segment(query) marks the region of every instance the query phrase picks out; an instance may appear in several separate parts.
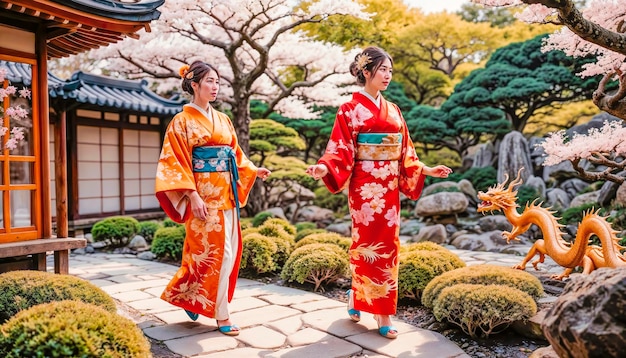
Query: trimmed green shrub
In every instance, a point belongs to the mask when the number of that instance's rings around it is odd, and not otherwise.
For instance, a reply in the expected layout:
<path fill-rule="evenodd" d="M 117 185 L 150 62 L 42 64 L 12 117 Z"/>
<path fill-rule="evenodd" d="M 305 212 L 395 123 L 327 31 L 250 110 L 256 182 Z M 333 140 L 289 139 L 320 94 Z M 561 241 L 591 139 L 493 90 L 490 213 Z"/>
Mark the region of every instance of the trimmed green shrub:
<path fill-rule="evenodd" d="M 448 272 L 432 280 L 424 290 L 422 298 L 422 304 L 427 307 L 432 308 L 441 291 L 447 287 L 459 284 L 503 285 L 519 289 L 535 299 L 539 298 L 544 295 L 543 287 L 539 279 L 527 272 L 507 267 L 495 265 L 484 264 L 468 266 Z"/>
<path fill-rule="evenodd" d="M 283 267 L 280 277 L 289 282 L 297 282 L 301 284 L 306 282 L 314 284 L 314 293 L 324 284 L 334 283 L 341 278 L 347 277 L 349 273 L 349 257 L 347 252 L 343 250 L 337 245 L 320 243 L 322 244 L 311 244 L 303 246 L 293 251 L 293 252 Z"/>
<path fill-rule="evenodd" d="M 294 236 L 284 229 L 284 225 L 280 222 L 275 221 L 275 219 L 269 219 L 262 225 L 258 227 L 258 233 L 272 239 L 277 244 L 277 249 L 274 255 L 274 260 L 276 264 L 276 268 L 281 268 L 293 250 L 295 243 Z"/>
<path fill-rule="evenodd" d="M 155 232 L 154 239 L 151 246 L 151 252 L 155 254 L 159 258 L 169 258 L 178 261 L 182 260 L 184 242 L 185 238 L 185 229 L 183 225 L 178 227 L 164 227 L 159 229 Z"/>
<path fill-rule="evenodd" d="M 140 228 L 139 223 L 137 220 L 131 217 L 121 216 L 114 216 L 102 220 L 95 223 L 91 229 L 91 233 L 95 241 L 100 242 L 105 242 L 114 246 L 124 246 L 138 233 Z"/>
<path fill-rule="evenodd" d="M 429 241 L 424 241 L 416 243 L 412 243 L 402 246 L 402 248 L 401 252 L 408 251 L 416 251 L 420 250 L 431 251 L 443 251 L 441 250 L 449 251 L 449 250 L 442 246 L 436 243 Z"/>
<path fill-rule="evenodd" d="M 277 268 L 274 256 L 279 248 L 272 238 L 270 238 L 259 233 L 250 233 L 242 238 L 242 255 L 240 263 L 240 269 L 244 271 L 244 273 L 253 273 L 260 274 L 274 271 Z"/>
<path fill-rule="evenodd" d="M 164 227 L 178 227 L 183 225 L 184 224 L 177 223 L 168 217 L 163 220 L 162 225 Z"/>
<path fill-rule="evenodd" d="M 138 234 L 142 236 L 148 242 L 152 242 L 155 233 L 161 226 L 158 222 L 152 221 L 142 221 L 144 222 L 139 222 L 139 230 Z"/>
<path fill-rule="evenodd" d="M 33 306 L 54 301 L 71 300 L 81 301 L 99 306 L 111 312 L 116 312 L 116 305 L 114 300 L 104 291 L 90 282 L 74 276 L 53 274 L 48 272 L 26 270 L 24 271 L 13 271 L 0 274 L 0 323 L 6 321 L 20 311 L 25 310 Z"/>
<path fill-rule="evenodd" d="M 317 243 L 325 243 L 337 245 L 345 251 L 348 252 L 349 249 L 352 243 L 352 239 L 333 232 L 324 232 L 322 233 L 315 233 L 307 236 L 295 244 L 294 249 L 307 245 Z"/>
<path fill-rule="evenodd" d="M 309 235 L 319 233 L 323 233 L 328 232 L 327 230 L 319 228 L 314 228 L 312 229 L 304 229 L 296 233 L 295 238 L 295 242 L 297 243 L 298 242 Z"/>
<path fill-rule="evenodd" d="M 261 212 L 257 214 L 256 214 L 252 220 L 252 226 L 254 227 L 258 227 L 262 225 L 267 219 L 274 218 L 274 214 L 270 212 Z"/>
<path fill-rule="evenodd" d="M 445 320 L 458 326 L 471 337 L 485 337 L 502 331 L 515 321 L 528 319 L 538 312 L 535 301 L 528 295 L 522 291 L 515 288 L 501 285 L 489 285 L 459 284 L 443 289 L 434 304 L 433 311 L 435 318 L 440 322 Z"/>
<path fill-rule="evenodd" d="M 115 358 L 151 358 L 150 345 L 140 329 L 131 320 L 93 305 L 77 301 L 62 301 L 38 305 L 19 313 L 0 327 L 0 356 L 8 358 L 37 357 L 73 357 L 96 358 L 106 357 Z"/>
<path fill-rule="evenodd" d="M 295 226 L 290 224 L 290 222 L 284 219 L 278 218 L 269 218 L 263 223 L 263 227 L 265 225 L 279 225 L 283 227 L 283 228 L 287 233 L 293 237 L 296 234 L 297 230 Z"/>
<path fill-rule="evenodd" d="M 309 229 L 317 229 L 317 224 L 312 222 L 300 222 L 295 224 L 296 232 L 298 233 L 304 230 Z"/>
<path fill-rule="evenodd" d="M 399 257 L 400 267 L 399 265 L 398 288 L 399 298 L 409 298 L 419 300 L 425 287 L 436 277 L 446 272 L 459 268 L 464 267 L 465 263 L 456 255 L 443 247 L 441 250 L 413 250 L 400 253 Z"/>
<path fill-rule="evenodd" d="M 321 208 L 329 209 L 336 213 L 345 213 L 348 203 L 348 197 L 342 192 L 336 194 L 332 194 L 326 187 L 322 185 L 314 191 L 315 197 L 313 204 Z"/>
<path fill-rule="evenodd" d="M 242 237 L 243 237 L 252 233 L 258 233 L 258 228 L 250 227 L 248 228 L 242 229 L 241 233 Z"/>

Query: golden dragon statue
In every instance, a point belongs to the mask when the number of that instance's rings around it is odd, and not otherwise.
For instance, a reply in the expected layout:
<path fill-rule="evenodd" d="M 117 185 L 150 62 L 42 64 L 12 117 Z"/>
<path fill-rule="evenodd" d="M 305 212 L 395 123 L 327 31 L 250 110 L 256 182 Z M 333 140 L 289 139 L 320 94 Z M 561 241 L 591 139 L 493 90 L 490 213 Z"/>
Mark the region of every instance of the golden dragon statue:
<path fill-rule="evenodd" d="M 518 207 L 515 186 L 522 184 L 520 177 L 523 167 L 518 172 L 516 179 L 510 182 L 506 189 L 507 176 L 503 182 L 492 187 L 486 192 L 479 192 L 478 197 L 481 201 L 477 211 L 483 213 L 487 212 L 502 211 L 512 225 L 512 232 L 505 231 L 501 234 L 508 244 L 511 240 L 520 240 L 517 236 L 524 233 L 534 224 L 542 230 L 543 238 L 535 242 L 522 262 L 512 267 L 523 271 L 527 264 L 535 255 L 539 255 L 538 259 L 532 262 L 533 267 L 539 271 L 538 264 L 543 263 L 546 255 L 550 257 L 558 264 L 566 268 L 563 273 L 551 277 L 560 280 L 569 276 L 575 268 L 582 267 L 582 273 L 587 274 L 599 267 L 609 267 L 613 268 L 626 266 L 626 256 L 620 252 L 624 247 L 619 245 L 619 239 L 616 235 L 617 231 L 612 228 L 605 218 L 591 211 L 585 213 L 579 225 L 575 240 L 571 243 L 564 240 L 561 229 L 564 225 L 559 224 L 554 216 L 555 212 L 534 203 L 528 204 L 520 215 L 517 211 Z M 589 240 L 595 234 L 600 240 L 602 246 L 590 245 Z"/>

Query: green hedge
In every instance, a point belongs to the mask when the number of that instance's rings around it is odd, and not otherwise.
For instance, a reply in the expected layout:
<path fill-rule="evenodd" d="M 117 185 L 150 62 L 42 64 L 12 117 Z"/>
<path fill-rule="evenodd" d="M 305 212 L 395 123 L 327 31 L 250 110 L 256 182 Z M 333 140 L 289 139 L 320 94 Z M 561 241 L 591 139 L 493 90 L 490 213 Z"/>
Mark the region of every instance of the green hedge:
<path fill-rule="evenodd" d="M 74 276 L 66 275 L 60 275 L 47 272 L 26 270 L 28 271 L 13 271 L 0 274 L 0 322 L 4 322 L 19 312 L 36 305 L 53 301 L 76 300 L 96 305 L 111 312 L 116 312 L 116 305 L 114 300 L 104 291 L 90 282 Z"/>
<path fill-rule="evenodd" d="M 38 357 L 125 358 L 151 358 L 150 345 L 141 331 L 134 322 L 126 318 L 107 311 L 97 306 L 77 301 L 62 301 L 38 305 L 19 313 L 0 327 L 0 356 L 8 358 Z"/>

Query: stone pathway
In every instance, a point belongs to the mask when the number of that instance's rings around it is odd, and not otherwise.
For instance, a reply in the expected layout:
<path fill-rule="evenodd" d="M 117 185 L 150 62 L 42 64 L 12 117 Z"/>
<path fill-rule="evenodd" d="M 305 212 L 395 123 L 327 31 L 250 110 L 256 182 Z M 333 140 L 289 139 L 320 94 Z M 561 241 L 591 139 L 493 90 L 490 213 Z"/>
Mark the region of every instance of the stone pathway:
<path fill-rule="evenodd" d="M 407 357 L 454 358 L 469 357 L 462 349 L 439 333 L 421 329 L 398 320 L 393 320 L 400 333 L 397 339 L 391 340 L 379 336 L 373 316 L 363 312 L 361 322 L 355 323 L 348 319 L 345 303 L 306 291 L 240 278 L 231 307 L 231 320 L 243 329 L 238 337 L 228 337 L 218 332 L 215 320 L 202 317 L 196 322 L 190 321 L 184 311 L 163 301 L 159 297 L 171 277 L 175 274 L 177 267 L 167 264 L 142 260 L 133 255 L 96 253 L 85 255 L 72 255 L 70 259 L 70 274 L 89 280 L 116 299 L 140 313 L 140 318 L 132 317 L 147 337 L 163 343 L 172 352 L 184 357 L 216 358 L 281 357 L 313 358 L 354 357 Z M 485 263 L 509 266 L 520 262 L 522 258 L 518 256 L 485 252 L 474 252 L 453 249 L 468 265 Z M 561 268 L 547 257 L 546 263 L 541 266 L 551 272 L 561 272 Z"/>

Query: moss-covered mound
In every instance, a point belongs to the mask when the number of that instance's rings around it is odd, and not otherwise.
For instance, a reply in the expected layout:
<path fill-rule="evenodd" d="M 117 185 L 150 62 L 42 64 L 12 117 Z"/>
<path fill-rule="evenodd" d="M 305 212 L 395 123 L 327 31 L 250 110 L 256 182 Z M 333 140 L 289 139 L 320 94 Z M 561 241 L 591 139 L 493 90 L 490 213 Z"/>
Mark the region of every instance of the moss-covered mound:
<path fill-rule="evenodd" d="M 77 301 L 61 301 L 38 305 L 19 313 L 0 327 L 0 356 L 8 358 L 39 357 L 71 357 L 94 358 L 108 357 L 113 358 L 137 358 L 150 357 L 150 345 L 139 328 L 130 320 L 93 305 Z"/>
<path fill-rule="evenodd" d="M 111 312 L 116 312 L 116 306 L 114 301 L 108 294 L 98 287 L 87 281 L 74 276 L 62 275 L 39 271 L 14 271 L 0 274 L 0 323 L 6 321 L 20 311 L 25 310 L 33 306 L 54 301 L 75 300 L 93 304 L 101 307 Z"/>
<path fill-rule="evenodd" d="M 507 267 L 486 264 L 484 265 L 474 265 L 450 271 L 432 280 L 425 288 L 422 297 L 422 304 L 427 307 L 432 308 L 435 301 L 443 289 L 458 284 L 502 285 L 519 289 L 535 299 L 539 298 L 544 295 L 543 287 L 539 279 L 527 272 Z"/>

